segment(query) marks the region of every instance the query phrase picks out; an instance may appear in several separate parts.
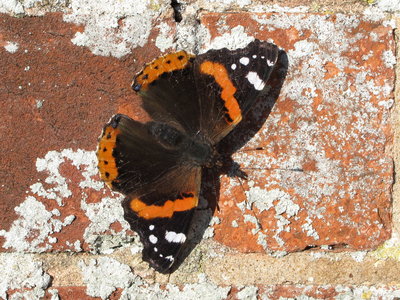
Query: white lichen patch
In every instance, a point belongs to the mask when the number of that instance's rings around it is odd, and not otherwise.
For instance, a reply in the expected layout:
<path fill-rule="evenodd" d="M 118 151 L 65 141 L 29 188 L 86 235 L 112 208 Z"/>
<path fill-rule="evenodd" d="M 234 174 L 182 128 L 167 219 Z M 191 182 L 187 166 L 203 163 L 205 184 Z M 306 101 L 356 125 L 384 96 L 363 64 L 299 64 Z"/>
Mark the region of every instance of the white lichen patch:
<path fill-rule="evenodd" d="M 393 68 L 396 63 L 396 58 L 393 52 L 388 50 L 383 52 L 383 56 L 382 58 L 384 63 L 387 68 Z"/>
<path fill-rule="evenodd" d="M 1 279 L 0 282 L 0 298 L 7 299 L 7 290 L 17 290 L 17 292 L 13 294 L 12 299 L 42 299 L 45 295 L 45 289 L 50 286 L 51 279 L 49 275 L 45 273 L 42 267 L 42 263 L 35 260 L 32 255 L 26 254 L 12 254 L 3 254 L 0 258 Z"/>
<path fill-rule="evenodd" d="M 257 240 L 257 244 L 263 247 L 263 249 L 267 252 L 269 250 L 267 246 L 268 245 L 267 242 L 266 237 L 267 239 L 267 235 L 265 234 L 261 231 L 258 232 Z"/>
<path fill-rule="evenodd" d="M 365 251 L 358 251 L 354 252 L 350 252 L 350 255 L 355 261 L 360 263 L 363 262 L 364 259 L 367 254 L 367 252 Z"/>
<path fill-rule="evenodd" d="M 243 288 L 237 293 L 237 299 L 242 300 L 249 300 L 258 299 L 258 288 L 255 286 L 247 286 Z"/>
<path fill-rule="evenodd" d="M 95 297 L 99 297 L 106 300 L 117 288 L 125 289 L 128 288 L 136 281 L 137 284 L 141 284 L 140 279 L 132 273 L 130 267 L 127 265 L 123 264 L 112 258 L 106 257 L 100 257 L 97 259 L 92 259 L 87 263 L 81 261 L 79 265 L 82 271 L 83 282 L 85 283 L 87 296 Z"/>
<path fill-rule="evenodd" d="M 24 4 L 19 1 L 15 0 L 1 0 L 0 3 L 0 12 L 2 13 L 6 13 L 15 15 L 22 14 L 24 13 L 24 9 L 23 5 Z"/>
<path fill-rule="evenodd" d="M 75 45 L 88 47 L 95 55 L 112 56 L 119 58 L 130 53 L 131 49 L 140 46 L 144 46 L 147 41 L 154 22 L 156 17 L 170 7 L 168 1 L 161 0 L 157 1 L 146 0 L 133 2 L 126 0 L 116 2 L 101 0 L 72 0 L 70 5 L 72 9 L 72 13 L 64 15 L 64 21 L 71 22 L 85 26 L 84 32 L 77 32 L 72 40 Z"/>
<path fill-rule="evenodd" d="M 161 52 L 165 52 L 168 49 L 172 48 L 174 45 L 174 36 L 172 35 L 171 28 L 168 24 L 164 23 L 161 24 L 156 27 L 159 28 L 159 33 L 155 41 L 155 45 L 159 48 Z"/>
<path fill-rule="evenodd" d="M 220 5 L 229 6 L 233 4 L 241 8 L 245 6 L 250 5 L 252 1 L 250 0 L 215 0 L 207 0 L 212 3 L 215 2 L 219 4 Z"/>
<path fill-rule="evenodd" d="M 273 207 L 275 210 L 276 215 L 280 215 L 284 213 L 290 218 L 297 214 L 300 208 L 299 205 L 295 204 L 291 199 L 290 195 L 278 189 L 270 190 L 265 190 L 258 187 L 254 187 L 245 192 L 248 200 L 247 202 L 250 209 L 254 203 L 254 206 L 261 212 L 267 210 Z M 276 205 L 273 203 L 276 202 Z"/>
<path fill-rule="evenodd" d="M 38 172 L 46 172 L 49 176 L 45 179 L 45 183 L 53 186 L 49 188 L 45 188 L 43 183 L 39 182 L 36 183 L 31 186 L 31 191 L 38 196 L 51 200 L 55 200 L 59 206 L 63 206 L 63 199 L 66 199 L 72 195 L 72 191 L 68 188 L 68 179 L 61 175 L 59 170 L 60 166 L 68 160 L 74 166 L 78 169 L 83 168 L 82 174 L 86 179 L 79 184 L 81 188 L 89 187 L 98 190 L 103 187 L 103 183 L 94 181 L 90 178 L 96 174 L 97 174 L 96 161 L 95 153 L 82 150 L 74 151 L 70 149 L 66 149 L 60 152 L 56 151 L 49 151 L 44 158 L 38 158 L 36 162 L 36 167 Z"/>
<path fill-rule="evenodd" d="M 39 181 L 31 185 L 27 196 L 23 202 L 15 208 L 18 218 L 14 220 L 9 230 L 0 229 L 0 236 L 5 237 L 4 248 L 20 251 L 41 252 L 52 249 L 58 241 L 52 234 L 61 232 L 64 227 L 73 225 L 76 216 L 72 214 L 62 217 L 60 211 L 72 198 L 81 200 L 81 208 L 90 221 L 88 226 L 85 230 L 83 238 L 90 246 L 94 244 L 98 251 L 105 252 L 129 241 L 125 234 L 129 226 L 123 219 L 123 211 L 120 204 L 122 197 L 119 193 L 110 193 L 110 196 L 103 196 L 100 191 L 104 187 L 104 183 L 95 178 L 98 172 L 97 167 L 97 159 L 94 151 L 64 149 L 60 151 L 50 151 L 42 158 L 38 158 L 36 162 L 37 171 L 47 174 L 43 182 Z M 63 165 L 72 165 L 83 178 L 79 181 L 73 184 L 69 178 L 59 172 Z M 64 243 L 73 251 L 82 251 L 80 240 L 68 240 Z M 88 194 L 98 193 L 99 202 L 87 203 Z M 110 228 L 112 224 L 118 222 L 122 224 L 122 231 L 117 233 Z M 102 238 L 103 233 L 110 232 L 116 236 L 112 241 Z M 47 210 L 43 202 L 49 202 L 52 206 L 56 205 L 60 209 Z"/>
<path fill-rule="evenodd" d="M 97 259 L 92 259 L 87 262 L 82 261 L 79 263 L 82 273 L 82 277 L 86 287 L 86 294 L 92 297 L 99 297 L 106 300 L 117 288 L 122 290 L 120 299 L 217 299 L 225 299 L 231 287 L 220 287 L 209 282 L 204 274 L 198 274 L 198 283 L 186 284 L 182 288 L 173 284 L 168 284 L 162 289 L 158 283 L 152 284 L 145 281 L 140 277 L 133 274 L 129 266 L 121 263 L 113 258 L 105 257 L 101 257 Z M 251 291 L 244 292 L 247 294 Z"/>
<path fill-rule="evenodd" d="M 233 49 L 242 48 L 246 47 L 250 42 L 254 41 L 254 37 L 246 33 L 244 26 L 238 25 L 222 35 L 217 37 L 212 40 L 204 40 L 203 42 L 206 46 L 206 48 L 202 48 L 200 52 L 205 52 L 210 49 L 218 49 L 227 48 L 233 50 Z"/>
<path fill-rule="evenodd" d="M 361 286 L 351 287 L 340 285 L 335 286 L 335 290 L 337 293 L 335 299 L 392 299 L 396 299 L 400 297 L 400 290 L 396 287 L 390 287 L 368 286 Z"/>
<path fill-rule="evenodd" d="M 19 217 L 12 223 L 11 227 L 8 231 L 4 230 L 0 230 L 0 236 L 6 238 L 2 248 L 13 249 L 17 251 L 42 252 L 52 248 L 52 239 L 51 234 L 61 231 L 63 227 L 71 224 L 74 218 L 72 215 L 67 217 L 63 221 L 57 218 L 59 215 L 56 210 L 50 211 L 46 210 L 45 206 L 34 197 L 29 195 L 26 200 L 14 209 Z"/>
<path fill-rule="evenodd" d="M 266 236 L 273 237 L 280 246 L 284 246 L 284 240 L 280 237 L 280 233 L 283 231 L 289 232 L 291 223 L 290 219 L 297 215 L 300 210 L 300 206 L 293 202 L 290 195 L 278 189 L 268 190 L 263 189 L 257 186 L 251 188 L 244 193 L 247 197 L 247 201 L 236 204 L 244 212 L 242 220 L 246 223 L 252 223 L 254 226 L 251 231 L 253 235 L 257 235 L 257 243 L 261 245 L 267 251 L 267 247 Z M 276 221 L 276 229 L 269 229 L 271 228 L 262 229 L 260 225 L 262 218 L 257 216 L 264 211 L 270 211 L 274 213 Z M 255 208 L 257 208 L 257 213 L 249 214 L 245 212 Z"/>
<path fill-rule="evenodd" d="M 311 10 L 308 6 L 291 6 L 293 7 L 284 6 L 277 4 L 269 5 L 268 6 L 266 2 L 265 4 L 255 5 L 252 7 L 251 11 L 260 13 L 263 12 L 282 13 L 286 14 L 291 13 L 305 13 Z"/>
<path fill-rule="evenodd" d="M 69 1 L 65 0 L 45 1 L 47 0 L 0 0 L 0 12 L 9 14 L 15 16 L 27 15 L 34 16 L 43 16 L 46 12 L 60 10 L 62 11 L 66 9 Z"/>
<path fill-rule="evenodd" d="M 110 228 L 112 224 L 116 222 L 120 222 L 123 227 L 124 231 L 129 229 L 129 224 L 122 219 L 123 214 L 123 210 L 120 203 L 124 196 L 120 196 L 118 197 L 105 197 L 101 199 L 101 202 L 95 203 L 86 203 L 85 199 L 82 198 L 81 207 L 87 217 L 89 218 L 90 222 L 89 226 L 85 229 L 84 236 L 85 241 L 92 245 L 99 236 L 99 234 L 105 233 L 106 231 L 110 231 L 113 235 L 118 234 Z"/>
<path fill-rule="evenodd" d="M 7 42 L 4 46 L 5 50 L 11 53 L 16 53 L 19 48 L 19 44 L 15 42 Z"/>
<path fill-rule="evenodd" d="M 260 226 L 257 219 L 254 215 L 244 214 L 243 217 L 243 221 L 246 223 L 251 223 L 255 226 L 254 227 L 251 232 L 252 232 L 253 236 L 254 235 L 258 233 L 260 229 Z"/>
<path fill-rule="evenodd" d="M 47 291 L 51 294 L 51 299 L 49 300 L 60 300 L 59 294 L 57 289 L 48 289 Z"/>
<path fill-rule="evenodd" d="M 304 231 L 307 235 L 308 236 L 312 237 L 316 240 L 320 239 L 318 233 L 312 225 L 312 221 L 308 216 L 306 219 L 306 223 L 305 223 L 301 226 Z"/>
<path fill-rule="evenodd" d="M 363 13 L 365 19 L 369 21 L 376 22 L 381 21 L 385 19 L 385 13 L 379 8 L 375 6 L 370 6 L 366 8 Z M 388 0 L 390 1 L 392 0 Z"/>
<path fill-rule="evenodd" d="M 382 11 L 389 12 L 400 12 L 400 0 L 377 0 L 375 4 L 375 6 L 382 10 Z"/>
<path fill-rule="evenodd" d="M 109 253 L 113 251 L 113 249 L 124 244 L 132 242 L 132 238 L 127 238 L 125 231 L 129 229 L 129 225 L 123 218 L 123 210 L 121 204 L 123 196 L 116 197 L 103 197 L 99 203 L 88 203 L 83 199 L 81 203 L 82 210 L 84 211 L 90 222 L 83 235 L 84 240 L 92 246 L 93 251 L 103 253 Z M 122 225 L 122 232 L 117 232 L 111 228 L 111 225 L 118 222 Z"/>
<path fill-rule="evenodd" d="M 70 197 L 72 193 L 68 186 L 68 179 L 60 174 L 60 168 L 62 164 L 69 163 L 78 169 L 85 180 L 79 182 L 79 188 L 90 188 L 96 191 L 98 191 L 105 186 L 101 181 L 95 180 L 92 177 L 98 173 L 97 166 L 97 159 L 94 151 L 87 151 L 79 149 L 75 151 L 71 149 L 65 149 L 61 151 L 49 151 L 44 158 L 38 158 L 36 162 L 37 171 L 47 173 L 48 175 L 44 182 L 55 187 L 47 188 L 43 191 L 44 195 L 38 195 L 50 200 L 57 200 L 57 204 L 63 206 L 62 199 Z M 41 193 L 44 188 L 42 183 L 41 185 L 34 184 L 31 190 L 35 193 Z"/>
<path fill-rule="evenodd" d="M 164 288 L 160 288 L 159 284 L 148 284 L 143 282 L 137 278 L 129 288 L 123 290 L 120 299 L 126 300 L 131 299 L 163 299 L 167 300 L 184 299 L 196 299 L 215 300 L 226 299 L 231 288 L 218 286 L 208 281 L 204 274 L 200 274 L 197 283 L 185 284 L 182 288 L 174 284 L 167 284 Z"/>
<path fill-rule="evenodd" d="M 213 216 L 210 221 L 209 225 L 204 232 L 203 237 L 203 239 L 212 238 L 214 235 L 214 228 L 212 226 L 216 224 L 220 224 L 220 218 L 216 217 L 218 216 Z"/>

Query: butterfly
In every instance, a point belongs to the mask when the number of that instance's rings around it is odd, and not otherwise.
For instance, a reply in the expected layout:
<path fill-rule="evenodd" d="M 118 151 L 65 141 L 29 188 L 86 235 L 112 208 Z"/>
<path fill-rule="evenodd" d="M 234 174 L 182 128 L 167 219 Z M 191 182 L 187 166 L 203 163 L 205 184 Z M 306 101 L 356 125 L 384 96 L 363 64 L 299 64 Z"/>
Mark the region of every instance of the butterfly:
<path fill-rule="evenodd" d="M 99 171 L 102 179 L 112 190 L 120 192 L 126 196 L 122 204 L 124 211 L 124 217 L 129 223 L 133 231 L 137 232 L 143 245 L 143 260 L 147 261 L 154 269 L 162 273 L 169 273 L 186 241 L 194 212 L 198 205 L 202 170 L 217 165 L 219 157 L 216 146 L 242 119 L 252 106 L 263 90 L 278 59 L 278 47 L 271 43 L 254 40 L 244 48 L 235 50 L 222 49 L 214 50 L 195 56 L 182 51 L 171 53 L 160 57 L 145 66 L 143 70 L 134 77 L 132 88 L 142 97 L 142 106 L 152 120 L 146 123 L 141 123 L 121 114 L 114 115 L 105 126 L 99 139 L 97 154 Z"/>

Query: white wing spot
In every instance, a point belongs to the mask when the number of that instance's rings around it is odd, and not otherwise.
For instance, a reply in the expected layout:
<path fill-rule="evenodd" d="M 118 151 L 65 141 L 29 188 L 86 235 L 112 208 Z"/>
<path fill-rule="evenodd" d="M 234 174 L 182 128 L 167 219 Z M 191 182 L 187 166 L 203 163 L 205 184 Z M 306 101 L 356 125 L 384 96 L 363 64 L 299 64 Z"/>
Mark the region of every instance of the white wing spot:
<path fill-rule="evenodd" d="M 239 62 L 244 65 L 248 65 L 250 60 L 249 59 L 248 57 L 244 57 L 240 58 Z"/>
<path fill-rule="evenodd" d="M 157 236 L 151 235 L 150 234 L 149 239 L 152 244 L 156 244 L 158 240 L 158 238 L 156 237 Z"/>
<path fill-rule="evenodd" d="M 154 247 L 154 252 L 158 252 L 158 248 Z"/>
<path fill-rule="evenodd" d="M 261 80 L 257 73 L 255 72 L 249 72 L 246 77 L 248 79 L 249 83 L 253 85 L 255 89 L 260 91 L 264 89 L 265 85 L 265 82 Z"/>
<path fill-rule="evenodd" d="M 174 257 L 171 255 L 167 256 L 164 258 L 167 259 L 171 261 L 172 263 L 174 261 Z"/>
<path fill-rule="evenodd" d="M 265 59 L 265 56 L 261 56 L 261 59 Z"/>
<path fill-rule="evenodd" d="M 171 231 L 166 231 L 165 238 L 168 242 L 179 243 L 184 243 L 186 240 L 186 235 L 182 233 L 178 233 Z"/>
<path fill-rule="evenodd" d="M 257 55 L 253 55 L 252 58 L 255 59 L 257 58 Z"/>
<path fill-rule="evenodd" d="M 232 70 L 234 70 L 238 67 L 237 66 L 236 64 L 232 64 L 231 67 Z"/>
<path fill-rule="evenodd" d="M 163 255 L 161 254 L 159 254 L 159 257 L 163 257 Z"/>
<path fill-rule="evenodd" d="M 149 228 L 149 230 L 152 230 L 150 231 L 154 230 L 155 226 L 154 225 L 150 225 Z"/>
<path fill-rule="evenodd" d="M 274 62 L 267 59 L 267 65 L 269 66 L 273 66 L 275 63 Z"/>

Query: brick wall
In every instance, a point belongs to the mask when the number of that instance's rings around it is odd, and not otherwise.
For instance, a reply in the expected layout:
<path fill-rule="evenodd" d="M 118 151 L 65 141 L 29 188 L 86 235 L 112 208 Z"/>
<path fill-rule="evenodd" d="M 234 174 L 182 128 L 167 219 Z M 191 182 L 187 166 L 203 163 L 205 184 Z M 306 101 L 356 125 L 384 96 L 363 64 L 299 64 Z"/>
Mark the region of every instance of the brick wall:
<path fill-rule="evenodd" d="M 396 12 L 400 12 L 400 4 L 393 1 L 351 1 L 341 4 L 334 1 L 194 1 L 145 1 L 24 1 L 17 2 L 0 0 L 0 95 L 2 139 L 0 206 L 0 299 L 55 299 L 288 299 L 395 299 L 400 297 L 400 204 L 395 170 L 398 163 L 398 112 L 396 106 Z M 200 208 L 196 214 L 187 257 L 174 273 L 165 275 L 156 272 L 141 260 L 142 245 L 123 217 L 120 194 L 112 192 L 99 180 L 95 151 L 102 128 L 114 113 L 123 113 L 143 122 L 148 118 L 140 105 L 140 99 L 130 88 L 131 79 L 145 64 L 158 56 L 179 49 L 198 54 L 211 49 L 244 47 L 255 38 L 275 43 L 281 50 L 278 65 L 270 81 L 270 92 L 259 100 L 246 118 L 224 142 L 224 147 L 233 153 L 232 158 L 248 176 L 247 180 L 207 172 L 203 179 Z"/>

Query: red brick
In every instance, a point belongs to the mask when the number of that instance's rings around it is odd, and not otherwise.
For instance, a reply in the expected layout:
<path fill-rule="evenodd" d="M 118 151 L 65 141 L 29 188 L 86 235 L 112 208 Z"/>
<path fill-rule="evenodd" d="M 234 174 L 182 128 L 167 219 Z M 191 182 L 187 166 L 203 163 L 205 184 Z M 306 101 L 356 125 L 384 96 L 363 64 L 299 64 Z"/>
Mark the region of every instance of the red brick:
<path fill-rule="evenodd" d="M 215 225 L 215 240 L 244 252 L 261 251 L 297 251 L 310 247 L 330 246 L 343 249 L 372 249 L 389 237 L 391 232 L 390 210 L 393 169 L 390 149 L 393 137 L 389 106 L 393 97 L 394 69 L 384 61 L 384 55 L 394 54 L 393 28 L 356 16 L 305 14 L 209 14 L 202 15 L 201 21 L 214 39 L 240 25 L 244 30 L 242 35 L 266 40 L 271 39 L 286 52 L 289 59 L 287 74 L 271 112 L 260 102 L 231 140 L 249 142 L 233 157 L 249 175 L 248 182 L 226 177 L 221 178 L 220 224 Z M 11 41 L 19 43 L 19 50 L 13 54 L 1 48 L 2 82 L 0 90 L 3 130 L 3 153 L 8 154 L 1 157 L 3 188 L 0 193 L 2 215 L 0 220 L 1 228 L 7 231 L 18 218 L 14 210 L 28 196 L 34 196 L 50 212 L 56 207 L 61 215 L 54 214 L 51 219 L 63 222 L 67 216 L 74 215 L 76 219 L 64 226 L 60 233 L 50 232 L 51 237 L 58 239 L 56 243 L 31 244 L 30 251 L 77 250 L 70 244 L 79 241 L 84 251 L 90 248 L 82 234 L 93 222 L 82 209 L 82 197 L 86 205 L 95 204 L 108 195 L 118 199 L 106 189 L 80 188 L 86 165 L 78 165 L 65 157 L 59 168 L 72 195 L 61 199 L 62 205 L 32 192 L 29 187 L 40 179 L 48 192 L 55 184 L 43 182 L 50 175 L 44 171 L 38 173 L 35 162 L 53 150 L 60 152 L 65 149 L 94 151 L 103 124 L 116 112 L 127 113 L 137 119 L 145 120 L 146 116 L 139 106 L 139 99 L 129 88 L 131 77 L 146 62 L 160 54 L 152 42 L 120 59 L 93 55 L 87 48 L 75 46 L 70 42 L 74 35 L 83 28 L 62 22 L 61 14 L 48 14 L 41 18 L 12 18 L 1 14 L 1 44 Z M 113 223 L 99 234 L 112 235 L 126 228 L 126 223 Z M 33 228 L 26 240 L 32 241 L 41 233 Z M 282 83 L 281 74 L 275 74 L 271 81 L 277 85 Z M 158 28 L 149 37 L 155 38 Z"/>
<path fill-rule="evenodd" d="M 232 28 L 243 25 L 243 36 L 250 35 L 263 40 L 271 39 L 288 54 L 288 72 L 279 95 L 273 108 L 262 127 L 251 141 L 234 156 L 249 176 L 249 180 L 238 183 L 238 179 L 223 178 L 220 201 L 220 224 L 215 225 L 215 238 L 222 243 L 246 252 L 263 251 L 261 245 L 268 251 L 297 251 L 311 247 L 322 247 L 326 249 L 372 249 L 390 237 L 391 188 L 393 181 L 392 155 L 387 151 L 394 141 L 390 119 L 390 108 L 393 103 L 394 67 L 385 61 L 385 55 L 394 56 L 393 28 L 355 16 L 306 14 L 251 14 L 243 13 L 227 14 L 209 13 L 200 20 L 209 29 L 214 40 L 221 36 L 227 39 L 236 37 L 230 34 Z M 264 107 L 260 104 L 250 119 L 256 119 Z M 232 141 L 242 137 L 240 133 L 233 136 Z M 242 210 L 236 204 L 242 202 Z M 299 168 L 302 172 L 290 171 Z"/>

